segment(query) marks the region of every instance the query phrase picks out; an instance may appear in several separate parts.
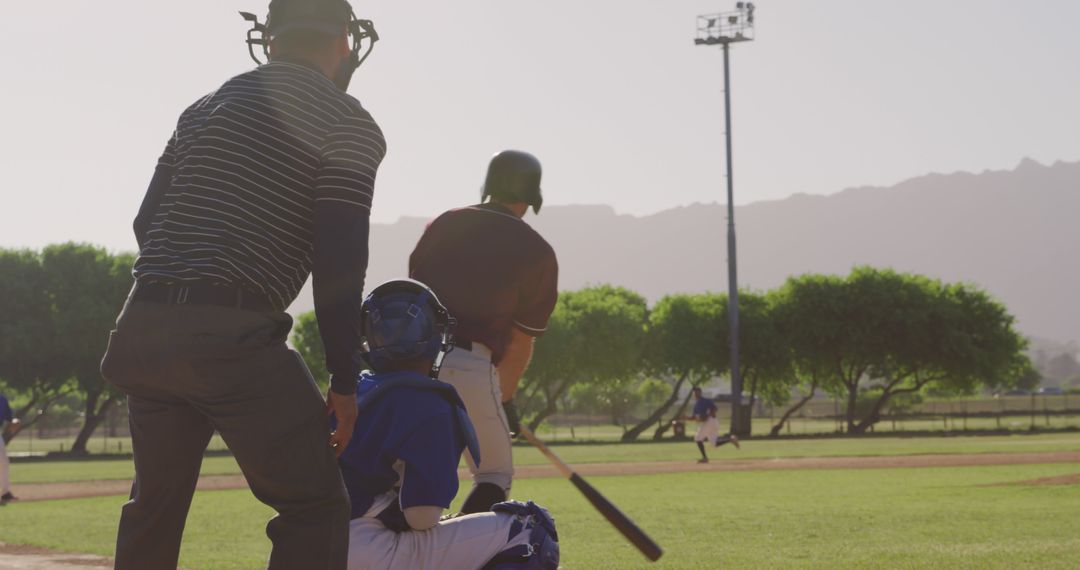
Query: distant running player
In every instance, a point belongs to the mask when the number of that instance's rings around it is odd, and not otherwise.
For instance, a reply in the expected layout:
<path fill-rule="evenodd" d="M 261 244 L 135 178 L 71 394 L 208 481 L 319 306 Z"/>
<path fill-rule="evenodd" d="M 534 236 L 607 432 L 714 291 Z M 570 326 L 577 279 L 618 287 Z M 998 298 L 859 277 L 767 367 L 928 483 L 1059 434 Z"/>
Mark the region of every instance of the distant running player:
<path fill-rule="evenodd" d="M 700 423 L 694 438 L 702 457 L 697 462 L 703 464 L 709 462 L 704 443 L 707 439 L 711 442 L 713 447 L 718 447 L 727 443 L 731 443 L 737 448 L 742 448 L 736 435 L 730 433 L 724 436 L 719 436 L 719 423 L 716 417 L 717 407 L 713 399 L 704 398 L 701 387 L 694 387 L 692 391 L 695 399 L 695 404 L 690 418 Z"/>
<path fill-rule="evenodd" d="M 13 434 L 18 431 L 20 424 L 19 420 L 15 418 L 9 405 L 7 398 L 2 394 L 0 394 L 0 506 L 17 498 L 12 493 L 10 488 L 9 469 L 9 461 L 6 453 L 5 442 L 2 436 L 8 434 Z"/>
<path fill-rule="evenodd" d="M 348 570 L 375 569 L 556 570 L 559 557 L 554 521 L 546 511 L 533 503 L 500 502 L 487 512 L 440 520 L 459 490 L 457 468 L 463 451 L 467 448 L 474 463 L 482 463 L 476 436 L 463 403 L 452 386 L 436 380 L 442 355 L 453 349 L 452 320 L 431 289 L 413 280 L 396 280 L 377 287 L 363 302 L 361 313 L 362 348 L 372 369 L 362 373 L 357 390 L 357 415 L 353 438 L 338 461 L 351 501 Z"/>

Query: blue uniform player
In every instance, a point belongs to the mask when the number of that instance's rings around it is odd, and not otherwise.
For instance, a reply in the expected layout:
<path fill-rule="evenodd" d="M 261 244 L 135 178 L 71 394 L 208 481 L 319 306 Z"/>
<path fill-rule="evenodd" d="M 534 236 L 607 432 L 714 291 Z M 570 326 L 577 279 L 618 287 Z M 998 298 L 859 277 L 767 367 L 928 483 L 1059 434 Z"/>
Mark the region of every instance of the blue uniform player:
<path fill-rule="evenodd" d="M 364 300 L 361 311 L 362 349 L 372 369 L 362 373 L 357 390 L 358 413 L 353 437 L 338 461 L 352 503 L 348 569 L 429 569 L 554 570 L 558 567 L 559 553 L 554 521 L 546 511 L 532 503 L 508 502 L 496 504 L 491 511 L 440 520 L 458 491 L 458 463 L 467 448 L 475 464 L 481 462 L 475 433 L 464 406 L 453 386 L 436 380 L 442 357 L 453 348 L 453 320 L 431 290 L 414 280 L 394 280 L 380 285 Z"/>
<path fill-rule="evenodd" d="M 9 467 L 9 461 L 6 453 L 5 442 L 3 436 L 9 434 L 13 435 L 20 429 L 20 424 L 19 419 L 15 418 L 8 401 L 4 394 L 0 394 L 0 506 L 17 498 L 12 493 L 10 488 Z"/>
<path fill-rule="evenodd" d="M 728 434 L 723 437 L 719 436 L 719 423 L 716 417 L 717 407 L 712 399 L 703 397 L 701 387 L 694 387 L 692 391 L 695 398 L 695 403 L 692 413 L 691 419 L 699 422 L 699 426 L 695 436 L 695 441 L 702 456 L 698 463 L 708 463 L 708 458 L 705 450 L 704 441 L 709 440 L 714 448 L 731 442 L 737 448 L 741 448 L 738 438 L 733 434 Z"/>

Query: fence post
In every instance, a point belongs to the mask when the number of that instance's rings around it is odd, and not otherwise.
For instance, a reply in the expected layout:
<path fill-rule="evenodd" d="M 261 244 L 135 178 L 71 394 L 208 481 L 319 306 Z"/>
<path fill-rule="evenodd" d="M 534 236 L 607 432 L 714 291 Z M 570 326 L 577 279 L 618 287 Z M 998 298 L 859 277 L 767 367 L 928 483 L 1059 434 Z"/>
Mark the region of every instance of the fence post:
<path fill-rule="evenodd" d="M 1036 407 L 1035 400 L 1036 396 L 1033 392 L 1031 395 L 1031 410 L 1030 408 L 1031 413 L 1030 430 L 1033 431 L 1035 430 Z"/>

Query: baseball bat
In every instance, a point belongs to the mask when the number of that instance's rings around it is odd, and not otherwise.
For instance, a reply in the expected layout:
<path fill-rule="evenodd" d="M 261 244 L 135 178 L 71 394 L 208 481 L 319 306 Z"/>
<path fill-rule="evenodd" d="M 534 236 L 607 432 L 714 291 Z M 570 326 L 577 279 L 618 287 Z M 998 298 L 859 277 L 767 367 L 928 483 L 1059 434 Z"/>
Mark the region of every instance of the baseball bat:
<path fill-rule="evenodd" d="M 548 459 L 586 498 L 597 510 L 647 558 L 652 561 L 658 560 L 663 554 L 663 549 L 643 531 L 627 516 L 597 490 L 556 455 L 526 427 L 520 427 L 520 433 Z"/>

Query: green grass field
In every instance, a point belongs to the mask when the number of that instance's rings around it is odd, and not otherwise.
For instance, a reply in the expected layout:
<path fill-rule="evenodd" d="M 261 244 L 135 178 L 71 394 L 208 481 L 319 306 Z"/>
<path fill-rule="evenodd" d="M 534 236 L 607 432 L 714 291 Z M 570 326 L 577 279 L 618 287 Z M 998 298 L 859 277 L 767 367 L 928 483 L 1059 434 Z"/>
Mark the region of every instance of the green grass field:
<path fill-rule="evenodd" d="M 890 455 L 1001 453 L 1063 451 L 1080 451 L 1080 433 L 1056 433 L 1035 435 L 931 437 L 910 438 L 900 437 L 756 440 L 748 441 L 741 451 L 735 451 L 729 446 L 715 452 L 714 457 L 725 459 L 740 459 Z M 572 464 L 649 461 L 688 461 L 698 458 L 693 442 L 668 442 L 663 443 L 558 445 L 553 448 L 564 460 Z M 129 479 L 134 475 L 131 459 L 112 460 L 28 462 L 13 464 L 11 473 L 13 484 L 94 480 Z M 202 472 L 207 475 L 236 474 L 240 471 L 231 456 L 205 458 Z M 515 464 L 520 465 L 544 464 L 546 460 L 535 450 L 525 443 L 514 447 Z"/>
<path fill-rule="evenodd" d="M 1073 568 L 1080 557 L 1080 536 L 1076 531 L 1076 513 L 1080 511 L 1080 486 L 997 486 L 993 485 L 1080 472 L 1078 465 L 1028 465 L 960 468 L 692 473 L 627 477 L 597 477 L 591 481 L 633 518 L 666 549 L 661 563 L 649 565 L 585 501 L 575 489 L 562 479 L 523 480 L 515 483 L 515 497 L 535 499 L 552 510 L 559 523 L 564 569 L 659 568 Z M 235 569 L 260 567 L 270 547 L 261 530 L 271 512 L 245 491 L 200 492 L 191 510 L 181 563 L 186 569 Z M 122 496 L 10 505 L 0 512 L 0 541 L 31 544 L 72 551 L 110 555 Z"/>

